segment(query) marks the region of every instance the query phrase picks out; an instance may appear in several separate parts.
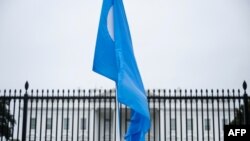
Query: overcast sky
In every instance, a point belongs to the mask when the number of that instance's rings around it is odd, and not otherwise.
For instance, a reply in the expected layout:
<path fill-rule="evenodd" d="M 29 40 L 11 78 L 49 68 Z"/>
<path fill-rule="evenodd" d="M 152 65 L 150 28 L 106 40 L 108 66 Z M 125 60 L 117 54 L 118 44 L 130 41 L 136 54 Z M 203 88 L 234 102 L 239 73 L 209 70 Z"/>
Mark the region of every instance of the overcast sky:
<path fill-rule="evenodd" d="M 242 88 L 242 83 L 244 79 L 250 84 L 250 0 L 123 0 L 125 7 L 132 37 L 134 50 L 138 65 L 141 73 L 145 88 L 216 88 Z M 111 88 L 115 87 L 113 82 L 93 72 L 92 71 L 92 64 L 102 0 L 0 0 L 0 89 L 23 88 L 26 80 L 30 81 L 30 87 L 35 89 L 48 88 L 62 89 L 65 88 Z"/>

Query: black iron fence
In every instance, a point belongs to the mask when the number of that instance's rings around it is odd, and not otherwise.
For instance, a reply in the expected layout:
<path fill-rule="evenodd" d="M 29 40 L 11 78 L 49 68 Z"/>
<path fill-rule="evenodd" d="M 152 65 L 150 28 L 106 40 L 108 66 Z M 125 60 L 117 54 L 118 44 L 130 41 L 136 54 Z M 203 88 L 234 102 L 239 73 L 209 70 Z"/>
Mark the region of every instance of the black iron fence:
<path fill-rule="evenodd" d="M 117 123 L 120 123 L 119 131 L 121 135 L 121 140 L 123 140 L 126 131 L 129 125 L 130 119 L 130 111 L 125 105 L 116 105 L 115 90 L 99 90 L 95 89 L 91 90 L 28 90 L 29 84 L 25 83 L 25 91 L 9 90 L 0 91 L 0 141 L 10 140 L 35 141 L 118 141 L 118 136 L 116 131 L 117 127 Z M 151 128 L 146 136 L 146 140 L 153 141 L 223 141 L 223 129 L 225 124 L 249 124 L 250 120 L 250 114 L 249 110 L 250 106 L 249 98 L 246 92 L 247 86 L 245 82 L 243 84 L 243 93 L 239 90 L 169 90 L 162 89 L 147 91 L 151 118 Z M 119 109 L 119 121 L 116 116 L 117 108 Z"/>

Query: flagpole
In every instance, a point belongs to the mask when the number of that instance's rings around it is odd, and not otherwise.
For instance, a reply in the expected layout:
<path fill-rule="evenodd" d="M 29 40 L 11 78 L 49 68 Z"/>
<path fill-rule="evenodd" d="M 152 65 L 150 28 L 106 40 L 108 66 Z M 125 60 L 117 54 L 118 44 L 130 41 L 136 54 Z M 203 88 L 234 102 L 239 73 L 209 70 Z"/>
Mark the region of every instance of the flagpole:
<path fill-rule="evenodd" d="M 116 123 L 116 134 L 117 136 L 116 141 L 120 141 L 120 115 L 119 117 L 120 109 L 118 100 L 117 89 L 115 94 L 116 98 L 116 108 L 117 106 L 116 111 L 116 120 L 117 118 Z"/>

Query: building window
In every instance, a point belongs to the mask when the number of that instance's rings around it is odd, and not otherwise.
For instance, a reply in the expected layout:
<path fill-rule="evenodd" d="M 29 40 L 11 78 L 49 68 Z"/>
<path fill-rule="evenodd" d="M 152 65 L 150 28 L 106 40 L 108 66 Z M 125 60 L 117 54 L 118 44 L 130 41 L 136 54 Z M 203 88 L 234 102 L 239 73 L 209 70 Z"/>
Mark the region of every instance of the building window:
<path fill-rule="evenodd" d="M 130 119 L 126 119 L 127 128 L 128 126 L 129 128 L 130 123 Z"/>
<path fill-rule="evenodd" d="M 171 130 L 176 130 L 176 119 L 171 119 L 170 124 L 171 124 L 170 129 Z"/>
<path fill-rule="evenodd" d="M 32 129 L 36 129 L 36 118 L 31 118 L 30 125 L 31 123 L 30 128 Z"/>
<path fill-rule="evenodd" d="M 86 118 L 81 118 L 81 130 L 86 130 Z"/>
<path fill-rule="evenodd" d="M 69 118 L 64 118 L 63 123 L 63 128 L 64 130 L 68 130 L 69 128 Z"/>
<path fill-rule="evenodd" d="M 106 120 L 105 118 L 105 128 L 108 129 L 111 128 L 110 123 L 111 125 L 111 121 L 108 117 Z M 129 120 L 127 120 L 127 126 L 129 124 Z M 109 130 L 107 130 L 107 131 L 108 131 Z"/>
<path fill-rule="evenodd" d="M 110 123 L 111 125 L 111 120 L 108 118 L 104 120 L 105 122 L 105 131 L 104 135 L 105 137 L 105 141 L 108 141 L 110 137 L 110 136 L 111 132 L 110 134 L 109 129 L 111 129 Z"/>
<path fill-rule="evenodd" d="M 35 134 L 31 134 L 30 137 L 29 141 L 36 141 L 36 135 Z M 15 141 L 19 141 L 17 140 L 12 140 Z"/>
<path fill-rule="evenodd" d="M 205 130 L 210 130 L 210 119 L 206 119 L 203 121 L 205 121 L 204 125 L 205 123 Z"/>
<path fill-rule="evenodd" d="M 187 119 L 187 130 L 193 130 L 193 120 L 191 119 Z"/>
<path fill-rule="evenodd" d="M 228 119 L 222 119 L 222 128 L 224 131 L 224 125 L 227 125 L 228 123 Z"/>
<path fill-rule="evenodd" d="M 52 128 L 52 119 L 51 118 L 47 118 L 46 123 L 46 128 L 47 130 L 51 130 Z"/>

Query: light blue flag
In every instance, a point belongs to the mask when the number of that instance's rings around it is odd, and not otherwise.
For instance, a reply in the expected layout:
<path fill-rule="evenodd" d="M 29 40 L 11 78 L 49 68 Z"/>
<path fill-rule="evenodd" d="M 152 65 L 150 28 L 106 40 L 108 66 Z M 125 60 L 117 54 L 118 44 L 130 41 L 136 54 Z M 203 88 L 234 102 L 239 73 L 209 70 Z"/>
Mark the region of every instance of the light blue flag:
<path fill-rule="evenodd" d="M 126 105 L 131 108 L 131 121 L 127 133 L 125 137 L 126 141 L 145 141 L 145 135 L 148 131 L 150 127 L 150 116 L 148 106 L 147 98 L 138 68 L 136 62 L 133 51 L 132 43 L 129 29 L 124 8 L 122 0 L 104 0 L 103 2 L 98 32 L 95 51 L 93 69 L 96 72 L 115 81 L 117 88 L 117 96 L 119 102 Z"/>

